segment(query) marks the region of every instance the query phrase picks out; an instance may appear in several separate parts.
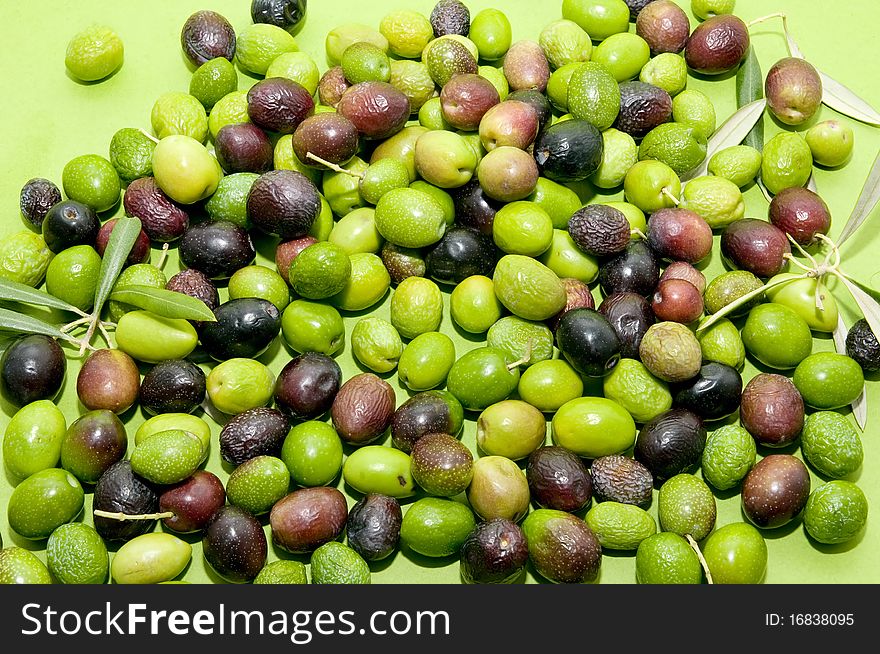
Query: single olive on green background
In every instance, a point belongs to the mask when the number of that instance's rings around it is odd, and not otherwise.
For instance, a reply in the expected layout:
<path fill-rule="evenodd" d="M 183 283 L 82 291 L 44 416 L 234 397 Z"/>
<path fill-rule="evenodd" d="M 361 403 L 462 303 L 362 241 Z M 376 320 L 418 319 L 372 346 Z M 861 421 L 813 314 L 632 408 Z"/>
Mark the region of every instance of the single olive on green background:
<path fill-rule="evenodd" d="M 531 366 L 523 372 L 518 386 L 518 393 L 520 398 L 545 413 L 551 413 L 556 411 L 566 403 L 579 397 L 583 394 L 584 385 L 580 375 L 563 359 L 553 359 L 538 362 Z"/>
<path fill-rule="evenodd" d="M 718 584 L 759 584 L 764 577 L 767 565 L 768 555 L 767 546 L 761 533 L 751 525 L 741 521 L 723 526 L 716 530 L 706 539 L 701 548 L 714 582 Z"/>
<path fill-rule="evenodd" d="M 23 479 L 41 470 L 55 467 L 59 461 L 62 443 L 67 427 L 64 415 L 50 400 L 40 400 L 31 403 L 18 410 L 7 425 L 3 439 L 3 457 L 6 468 L 15 477 Z"/>
<path fill-rule="evenodd" d="M 443 384 L 456 358 L 455 345 L 450 337 L 440 332 L 433 331 L 423 333 L 415 337 L 405 348 L 398 362 L 398 379 L 412 391 L 426 391 Z"/>
<path fill-rule="evenodd" d="M 572 400 L 560 407 L 553 418 L 551 425 L 551 433 L 554 444 L 568 448 L 580 456 L 588 458 L 594 458 L 623 452 L 632 446 L 636 437 L 635 423 L 629 413 L 619 404 L 609 399 L 596 397 L 585 397 Z"/>
<path fill-rule="evenodd" d="M 282 314 L 282 336 L 289 346 L 299 353 L 316 352 L 331 356 L 343 349 L 345 340 L 345 327 L 341 316 L 335 308 L 326 304 L 299 299 L 290 303 Z"/>
<path fill-rule="evenodd" d="M 342 467 L 343 453 L 341 440 L 333 427 L 327 423 L 315 421 L 309 421 L 293 426 L 282 444 L 281 458 L 287 466 L 293 481 L 304 487 L 322 486 L 330 483 L 337 478 Z"/>
<path fill-rule="evenodd" d="M 465 279 L 454 288 L 450 296 L 450 310 L 451 316 L 455 323 L 465 331 L 471 333 L 484 333 L 501 318 L 503 309 L 495 294 L 494 284 L 490 278 L 480 275 L 475 275 Z"/>
<path fill-rule="evenodd" d="M 780 304 L 766 303 L 758 306 L 751 310 L 742 331 L 742 340 L 747 351 L 763 364 L 778 369 L 789 369 L 794 368 L 810 355 L 813 345 L 812 335 L 809 326 L 804 319 L 791 309 Z"/>
<path fill-rule="evenodd" d="M 351 335 L 352 351 L 356 359 L 363 365 L 373 371 L 380 373 L 386 373 L 391 371 L 396 367 L 404 348 L 400 335 L 391 323 L 380 318 L 372 317 L 367 317 L 359 320 L 352 331 Z"/>
<path fill-rule="evenodd" d="M 831 352 L 819 352 L 811 355 L 803 359 L 795 370 L 793 378 L 794 383 L 808 405 L 818 409 L 826 410 L 839 408 L 852 403 L 860 396 L 864 389 L 864 376 L 860 365 L 848 356 Z"/>

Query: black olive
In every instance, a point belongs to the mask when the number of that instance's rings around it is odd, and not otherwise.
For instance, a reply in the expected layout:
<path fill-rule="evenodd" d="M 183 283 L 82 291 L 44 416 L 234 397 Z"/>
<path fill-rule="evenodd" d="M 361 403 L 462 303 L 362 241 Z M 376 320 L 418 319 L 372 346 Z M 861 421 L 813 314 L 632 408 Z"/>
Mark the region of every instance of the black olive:
<path fill-rule="evenodd" d="M 376 561 L 386 558 L 393 553 L 399 543 L 402 513 L 398 500 L 388 496 L 374 493 L 369 493 L 359 500 L 349 512 L 346 527 L 349 546 L 362 556 L 366 561 Z"/>
<path fill-rule="evenodd" d="M 204 323 L 200 337 L 201 343 L 208 354 L 215 359 L 222 361 L 234 358 L 255 358 L 264 352 L 279 334 L 281 325 L 281 316 L 276 306 L 267 300 L 256 298 L 239 298 L 221 305 L 213 312 L 217 321 Z"/>
<path fill-rule="evenodd" d="M 603 294 L 607 296 L 617 293 L 630 292 L 645 296 L 651 295 L 658 283 L 660 276 L 660 269 L 657 257 L 644 241 L 638 240 L 630 243 L 624 251 L 605 261 L 601 264 L 598 278 Z"/>
<path fill-rule="evenodd" d="M 598 170 L 603 158 L 604 148 L 603 138 L 600 131 L 588 121 L 573 119 L 551 125 L 539 134 L 534 145 L 534 156 L 543 176 L 558 182 L 572 182 L 584 180 Z"/>
<path fill-rule="evenodd" d="M 66 361 L 63 350 L 54 339 L 43 335 L 29 335 L 18 338 L 6 349 L 0 359 L 0 389 L 7 400 L 16 406 L 20 407 L 38 400 L 55 398 L 62 385 L 66 369 Z"/>
<path fill-rule="evenodd" d="M 307 9 L 307 0 L 253 0 L 251 7 L 251 15 L 254 23 L 265 23 L 277 26 L 292 32 L 296 31 L 306 17 Z"/>
<path fill-rule="evenodd" d="M 607 296 L 600 305 L 598 309 L 609 321 L 621 342 L 621 356 L 624 358 L 639 359 L 639 347 L 646 331 L 657 321 L 650 304 L 643 296 L 628 291 Z"/>
<path fill-rule="evenodd" d="M 428 253 L 425 258 L 427 274 L 436 281 L 448 284 L 456 284 L 473 275 L 492 276 L 497 260 L 497 250 L 491 238 L 472 229 L 460 227 L 448 230 L 444 236 Z"/>
<path fill-rule="evenodd" d="M 231 222 L 225 221 L 214 221 L 190 226 L 183 235 L 179 248 L 180 260 L 189 268 L 194 268 L 202 272 L 212 280 L 227 279 L 237 270 L 249 264 L 255 259 L 256 253 L 253 243 L 246 230 Z"/>
<path fill-rule="evenodd" d="M 140 387 L 139 403 L 150 414 L 175 413 L 191 413 L 204 401 L 206 392 L 206 378 L 204 372 L 196 365 L 186 360 L 170 360 L 159 363 L 146 373 Z"/>
<path fill-rule="evenodd" d="M 114 513 L 121 513 L 125 515 L 146 515 L 156 513 L 159 508 L 159 496 L 149 484 L 133 472 L 129 461 L 122 460 L 109 467 L 97 481 L 93 498 L 93 509 Z M 111 541 L 126 541 L 151 531 L 155 525 L 155 520 L 120 520 L 95 515 L 94 520 L 94 528 L 103 539 Z"/>
<path fill-rule="evenodd" d="M 665 480 L 685 471 L 699 462 L 707 440 L 707 433 L 702 421 L 697 414 L 685 409 L 671 409 L 643 426 L 637 438 L 634 450 L 635 458 L 650 470 L 656 480 Z"/>
<path fill-rule="evenodd" d="M 742 377 L 735 368 L 716 362 L 711 362 L 702 366 L 700 372 L 695 378 L 677 386 L 674 392 L 673 406 L 687 409 L 697 414 L 704 420 L 717 420 L 732 414 L 739 409 L 743 387 Z"/>
<path fill-rule="evenodd" d="M 602 377 L 615 367 L 620 358 L 620 341 L 608 320 L 600 313 L 592 309 L 584 308 L 566 312 L 559 322 L 556 333 L 557 344 L 560 350 L 575 370 L 590 377 Z"/>
<path fill-rule="evenodd" d="M 224 461 L 235 465 L 239 465 L 255 457 L 264 455 L 277 456 L 289 429 L 289 422 L 281 411 L 265 407 L 258 407 L 234 416 L 222 429 L 219 438 L 221 454 Z"/>

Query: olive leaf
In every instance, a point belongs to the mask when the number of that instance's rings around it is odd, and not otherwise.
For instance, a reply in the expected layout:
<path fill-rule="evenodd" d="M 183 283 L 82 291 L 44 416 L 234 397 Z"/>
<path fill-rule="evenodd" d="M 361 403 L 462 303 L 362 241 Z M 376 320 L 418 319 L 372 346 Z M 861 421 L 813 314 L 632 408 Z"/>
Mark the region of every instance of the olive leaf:
<path fill-rule="evenodd" d="M 862 430 L 864 430 L 867 423 L 867 398 L 865 390 L 859 396 L 851 405 L 854 417 Z M 840 354 L 846 354 L 846 345 L 847 329 L 842 316 L 838 316 L 838 323 L 833 333 L 833 339 L 836 351 Z"/>
<path fill-rule="evenodd" d="M 772 202 L 773 197 L 770 193 L 763 181 L 759 174 L 759 176 L 756 179 L 757 184 L 761 191 L 765 199 L 768 203 Z"/>
<path fill-rule="evenodd" d="M 766 99 L 759 99 L 748 104 L 740 109 L 731 116 L 725 122 L 708 141 L 706 156 L 700 166 L 682 176 L 682 181 L 686 181 L 706 174 L 708 170 L 708 163 L 714 154 L 728 147 L 739 145 L 756 124 L 762 118 L 766 103 Z"/>
<path fill-rule="evenodd" d="M 817 184 L 815 180 L 815 174 L 811 174 L 811 175 L 806 186 L 806 188 L 814 193 L 818 194 L 818 188 Z"/>
<path fill-rule="evenodd" d="M 818 71 L 823 87 L 823 93 L 822 102 L 832 109 L 853 119 L 875 126 L 880 126 L 880 114 L 871 105 L 848 88 L 821 71 Z"/>
<path fill-rule="evenodd" d="M 838 247 L 852 236 L 871 214 L 880 200 L 880 152 L 879 152 L 867 177 L 855 206 L 837 242 Z"/>
<path fill-rule="evenodd" d="M 129 285 L 114 289 L 108 299 L 123 302 L 166 318 L 208 321 L 216 321 L 214 314 L 202 300 L 185 294 L 169 290 L 139 285 Z"/>
<path fill-rule="evenodd" d="M 11 301 L 38 306 L 63 310 L 85 316 L 86 314 L 76 307 L 47 293 L 35 289 L 29 286 L 10 280 L 0 277 L 0 300 Z"/>
<path fill-rule="evenodd" d="M 736 78 L 737 105 L 738 109 L 743 107 L 763 97 L 763 77 L 760 65 L 753 47 L 750 46 L 747 56 L 737 73 Z M 764 142 L 764 126 L 763 119 L 757 121 L 743 140 L 743 144 L 762 151 Z"/>
<path fill-rule="evenodd" d="M 70 336 L 64 333 L 57 327 L 41 320 L 25 314 L 0 307 L 0 331 L 8 331 L 26 334 L 38 334 L 69 341 L 72 340 Z"/>
<path fill-rule="evenodd" d="M 95 296 L 93 315 L 99 317 L 102 309 L 111 292 L 140 233 L 142 225 L 138 217 L 124 216 L 117 221 L 110 235 L 102 260 Z"/>

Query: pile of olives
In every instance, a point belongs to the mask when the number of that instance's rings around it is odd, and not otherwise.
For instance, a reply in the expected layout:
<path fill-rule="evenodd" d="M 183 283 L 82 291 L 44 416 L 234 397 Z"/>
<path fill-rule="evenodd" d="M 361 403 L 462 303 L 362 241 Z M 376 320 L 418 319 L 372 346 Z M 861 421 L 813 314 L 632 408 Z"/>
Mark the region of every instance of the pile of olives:
<path fill-rule="evenodd" d="M 864 320 L 849 330 L 845 354 L 819 351 L 813 336 L 838 328 L 838 306 L 822 281 L 788 273 L 792 241 L 809 248 L 830 231 L 830 208 L 806 185 L 814 165 L 839 166 L 850 156 L 853 132 L 841 121 L 818 122 L 805 137 L 784 131 L 759 150 L 741 144 L 716 152 L 706 174 L 681 182 L 705 157 L 717 120 L 711 99 L 687 87 L 688 71 L 714 77 L 738 68 L 749 51 L 749 31 L 728 0 L 692 0 L 697 27 L 672 0 L 562 0 L 562 17 L 542 29 L 537 40 L 514 41 L 504 11 L 489 8 L 473 16 L 460 0 L 440 0 L 428 17 L 412 10 L 391 11 L 378 28 L 346 23 L 327 33 L 325 73 L 293 38 L 307 13 L 305 0 L 253 0 L 253 23 L 238 31 L 219 13 L 201 10 L 184 21 L 182 50 L 195 69 L 189 92 L 166 92 L 151 108 L 152 134 L 126 127 L 113 134 L 108 156 L 78 156 L 63 169 L 61 189 L 47 179 L 31 179 L 21 191 L 21 213 L 31 227 L 0 244 L 0 276 L 53 294 L 86 314 L 90 311 L 115 220 L 101 221 L 119 204 L 143 226 L 115 286 L 149 286 L 198 298 L 214 315 L 214 321 L 192 321 L 111 299 L 104 315 L 115 327 L 113 347 L 89 352 L 74 382 L 83 415 L 66 417 L 55 404 L 71 353 L 46 334 L 23 335 L 7 346 L 0 361 L 0 392 L 16 410 L 3 435 L 3 462 L 16 485 L 6 508 L 7 525 L 19 536 L 45 545 L 47 563 L 21 547 L 0 550 L 0 582 L 157 583 L 177 579 L 193 556 L 188 534 L 201 534 L 203 554 L 217 580 L 242 583 L 370 583 L 372 565 L 401 549 L 459 564 L 468 584 L 522 581 L 527 564 L 548 581 L 578 583 L 597 579 L 604 549 L 635 552 L 635 578 L 642 583 L 760 583 L 768 563 L 763 534 L 801 517 L 810 540 L 837 544 L 857 537 L 868 518 L 865 494 L 846 478 L 863 464 L 861 437 L 841 410 L 864 393 L 865 373 L 880 370 L 880 344 Z M 783 124 L 800 125 L 816 114 L 822 83 L 810 63 L 785 58 L 767 73 L 768 108 Z M 67 67 L 82 80 L 106 77 L 121 65 L 121 42 L 89 60 L 86 32 L 69 49 Z M 759 175 L 774 197 L 766 220 L 746 217 L 741 190 Z M 745 521 L 716 525 L 716 494 L 740 490 Z M 182 270 L 170 276 L 152 262 L 152 250 L 175 243 Z M 783 281 L 703 330 L 699 324 L 769 281 Z M 727 271 L 710 280 L 702 272 L 717 234 Z M 361 370 L 347 377 L 335 357 L 348 348 Z M 269 562 L 269 540 L 280 550 L 311 558 Z M 600 202 L 591 189 L 623 190 L 623 200 Z M 137 405 L 149 416 L 133 433 L 126 423 Z M 741 376 L 747 356 L 766 370 L 750 379 Z M 223 459 L 217 475 L 203 468 L 212 449 Z M 460 440 L 466 423 L 475 427 L 475 450 Z M 258 80 L 241 91 L 235 65 Z M 93 515 L 77 523 L 89 491 Z"/>

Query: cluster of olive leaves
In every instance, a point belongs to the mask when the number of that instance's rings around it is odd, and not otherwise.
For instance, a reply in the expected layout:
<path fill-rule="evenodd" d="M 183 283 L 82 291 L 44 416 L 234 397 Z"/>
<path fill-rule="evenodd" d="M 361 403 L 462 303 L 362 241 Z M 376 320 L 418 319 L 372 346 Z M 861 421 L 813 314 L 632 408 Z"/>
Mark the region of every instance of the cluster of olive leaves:
<path fill-rule="evenodd" d="M 837 278 L 853 298 L 875 335 L 880 335 L 880 305 L 857 281 L 842 270 L 840 249 L 867 219 L 880 202 L 880 152 L 879 152 L 844 228 L 835 242 L 824 235 L 818 235 L 820 249 L 824 251 L 824 259 L 820 261 L 789 237 L 792 243 L 809 264 L 805 264 L 791 255 L 786 256 L 791 263 L 803 271 L 795 277 L 772 281 L 747 294 L 702 321 L 697 328 L 698 332 L 706 329 L 725 316 L 776 286 L 797 280 L 811 278 L 817 280 L 815 299 L 817 309 L 824 310 L 822 296 L 827 290 L 826 280 L 830 277 Z M 703 164 L 683 177 L 683 182 L 707 173 L 708 162 L 715 153 L 726 148 L 743 143 L 760 150 L 764 147 L 763 117 L 767 102 L 763 95 L 763 76 L 754 49 L 750 47 L 749 53 L 737 73 L 737 111 L 718 129 L 708 142 L 706 157 Z M 870 125 L 880 127 L 880 113 L 851 90 L 817 68 L 823 87 L 823 104 L 846 116 Z M 781 18 L 789 54 L 793 57 L 806 59 L 791 35 L 785 13 L 775 13 L 751 21 L 748 27 L 775 18 Z M 840 316 L 833 337 L 837 352 L 846 353 L 847 326 Z M 863 430 L 867 421 L 867 404 L 864 392 L 853 404 L 853 414 Z M 759 176 L 757 182 L 768 202 L 772 199 Z M 806 188 L 818 192 L 812 175 Z"/>
<path fill-rule="evenodd" d="M 111 345 L 108 330 L 115 328 L 114 324 L 101 319 L 102 310 L 108 300 L 124 302 L 164 317 L 206 321 L 215 321 L 214 313 L 200 300 L 178 292 L 138 285 L 114 287 L 141 230 L 141 222 L 137 217 L 124 216 L 118 220 L 112 231 L 101 263 L 92 311 L 87 313 L 47 293 L 0 277 L 0 300 L 41 307 L 77 315 L 77 319 L 62 325 L 57 325 L 27 314 L 0 307 L 0 330 L 16 333 L 40 334 L 52 337 L 78 348 L 80 356 L 96 349 L 91 342 L 98 332 L 107 344 Z M 79 336 L 73 335 L 84 330 Z"/>

